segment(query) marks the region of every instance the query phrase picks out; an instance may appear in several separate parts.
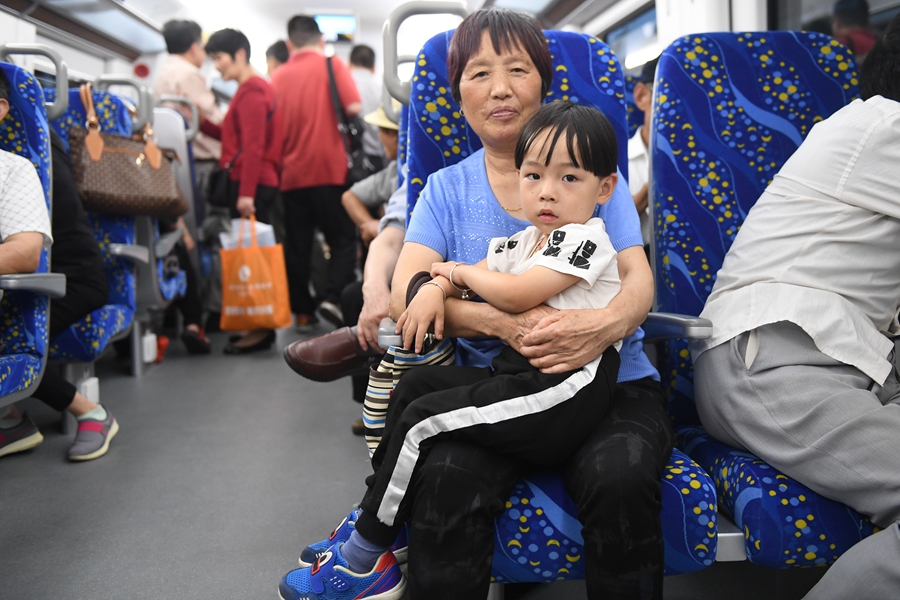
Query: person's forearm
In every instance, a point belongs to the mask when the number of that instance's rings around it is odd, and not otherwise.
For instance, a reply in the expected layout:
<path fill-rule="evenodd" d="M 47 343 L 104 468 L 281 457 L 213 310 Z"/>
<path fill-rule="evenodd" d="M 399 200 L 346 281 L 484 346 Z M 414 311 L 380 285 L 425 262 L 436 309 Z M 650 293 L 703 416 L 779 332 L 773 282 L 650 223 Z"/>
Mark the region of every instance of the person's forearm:
<path fill-rule="evenodd" d="M 621 329 L 621 339 L 633 334 L 646 318 L 648 313 L 651 308 L 654 291 L 652 277 L 646 277 L 637 272 L 632 271 L 623 278 L 621 291 L 611 301 L 605 310 L 612 312 Z"/>
<path fill-rule="evenodd" d="M 350 217 L 357 227 L 368 221 L 374 219 L 367 208 L 354 193 L 348 190 L 342 196 L 341 200 L 343 206 Z"/>
<path fill-rule="evenodd" d="M 15 240 L 8 238 L 6 242 L 0 244 L 0 274 L 21 274 L 34 273 L 39 266 L 42 240 L 42 234 L 29 232 L 25 234 L 16 234 L 16 236 L 27 236 L 27 237 Z M 33 236 L 37 236 L 36 243 Z"/>
<path fill-rule="evenodd" d="M 363 277 L 363 286 L 364 294 L 367 287 L 389 290 L 391 279 L 395 269 L 405 233 L 398 228 L 389 226 L 384 229 L 372 242 L 369 247 L 369 252 L 365 263 Z"/>
<path fill-rule="evenodd" d="M 485 302 L 468 301 L 448 298 L 445 304 L 444 336 L 458 338 L 481 337 L 501 337 L 502 326 L 510 316 Z"/>

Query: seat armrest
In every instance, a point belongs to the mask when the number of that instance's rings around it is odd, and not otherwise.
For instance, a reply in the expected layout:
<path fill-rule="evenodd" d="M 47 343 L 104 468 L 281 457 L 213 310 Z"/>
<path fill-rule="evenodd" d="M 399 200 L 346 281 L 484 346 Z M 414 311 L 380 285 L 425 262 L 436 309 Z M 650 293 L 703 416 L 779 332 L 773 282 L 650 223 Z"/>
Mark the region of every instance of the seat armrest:
<path fill-rule="evenodd" d="M 389 317 L 385 317 L 380 324 L 378 332 L 378 343 L 379 347 L 386 349 L 392 346 L 402 346 L 402 335 L 395 333 L 397 323 Z"/>
<path fill-rule="evenodd" d="M 671 313 L 649 313 L 645 321 L 641 326 L 645 334 L 645 341 L 651 341 L 680 338 L 691 340 L 709 339 L 712 335 L 713 326 L 710 320 L 701 318 Z"/>
<path fill-rule="evenodd" d="M 109 245 L 109 251 L 111 255 L 124 258 L 130 260 L 148 264 L 150 259 L 150 253 L 148 248 L 144 246 L 127 244 L 120 244 L 114 243 Z"/>
<path fill-rule="evenodd" d="M 15 290 L 20 291 L 27 291 L 41 293 L 45 293 L 51 297 L 56 299 L 64 297 L 66 293 L 66 277 L 64 274 L 52 273 L 40 273 L 38 274 L 16 274 L 0 275 L 0 289 L 11 291 Z"/>
<path fill-rule="evenodd" d="M 179 225 L 176 229 L 159 237 L 154 246 L 155 257 L 160 258 L 168 256 L 172 251 L 177 243 L 182 239 L 185 227 L 183 225 Z"/>

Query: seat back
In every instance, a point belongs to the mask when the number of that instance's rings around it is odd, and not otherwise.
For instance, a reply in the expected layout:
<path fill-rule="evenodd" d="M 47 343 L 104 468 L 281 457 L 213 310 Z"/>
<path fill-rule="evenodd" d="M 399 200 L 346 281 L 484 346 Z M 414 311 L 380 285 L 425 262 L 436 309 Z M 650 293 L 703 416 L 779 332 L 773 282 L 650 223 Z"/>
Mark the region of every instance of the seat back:
<path fill-rule="evenodd" d="M 686 36 L 675 41 L 661 54 L 654 89 L 654 113 L 651 139 L 652 171 L 651 203 L 654 222 L 653 258 L 657 285 L 657 310 L 699 316 L 725 255 L 748 212 L 786 160 L 791 156 L 815 123 L 826 118 L 858 96 L 858 81 L 852 54 L 836 40 L 822 34 L 807 32 L 770 31 L 749 33 L 711 33 Z M 693 406 L 692 368 L 686 342 L 680 340 L 667 343 L 659 358 L 659 368 L 677 427 L 700 424 Z"/>
<path fill-rule="evenodd" d="M 7 291 L 0 302 L 0 338 L 6 345 L 0 358 L 0 405 L 6 405 L 21 397 L 29 395 L 39 381 L 47 354 L 49 308 L 47 295 L 21 291 Z M 12 64 L 0 63 L 10 83 L 9 113 L 0 123 L 0 149 L 25 157 L 33 163 L 41 180 L 48 211 L 51 207 L 51 162 L 49 128 L 42 91 L 32 74 Z M 37 273 L 49 272 L 49 252 L 45 249 L 42 253 Z"/>
<path fill-rule="evenodd" d="M 109 248 L 111 244 L 133 245 L 136 241 L 135 219 L 131 217 L 116 217 L 85 211 L 104 258 L 104 263 L 109 286 L 109 298 L 106 306 L 90 316 L 86 322 L 79 322 L 71 326 L 72 335 L 61 334 L 65 343 L 51 343 L 52 358 L 59 360 L 71 360 L 90 361 L 103 349 L 112 338 L 130 327 L 136 307 L 136 277 L 134 264 L 125 258 L 113 255 Z M 93 89 L 93 100 L 102 131 L 124 136 L 132 136 L 132 121 L 127 108 L 122 100 L 106 91 Z M 83 126 L 86 122 L 86 113 L 77 88 L 69 89 L 69 103 L 66 112 L 60 117 L 51 121 L 50 125 L 63 140 L 68 149 L 69 129 L 75 125 Z M 45 95 L 51 102 L 55 97 L 54 90 L 45 90 Z M 100 326 L 91 328 L 92 322 Z"/>
<path fill-rule="evenodd" d="M 451 94 L 447 73 L 446 58 L 453 30 L 432 37 L 419 53 L 413 78 L 409 109 L 408 193 L 407 210 L 410 215 L 429 175 L 443 168 L 457 163 L 482 147 L 480 139 L 471 131 Z M 561 99 L 594 106 L 602 111 L 610 120 L 616 133 L 619 150 L 618 164 L 621 172 L 627 179 L 627 141 L 626 114 L 623 72 L 618 60 L 606 44 L 591 36 L 563 31 L 545 31 L 553 62 L 553 81 L 545 97 L 545 102 Z"/>
<path fill-rule="evenodd" d="M 627 114 L 628 130 L 628 135 L 630 139 L 644 123 L 644 112 L 637 108 L 634 99 L 633 93 L 635 85 L 639 82 L 639 77 L 631 75 L 625 75 L 625 97 Z"/>

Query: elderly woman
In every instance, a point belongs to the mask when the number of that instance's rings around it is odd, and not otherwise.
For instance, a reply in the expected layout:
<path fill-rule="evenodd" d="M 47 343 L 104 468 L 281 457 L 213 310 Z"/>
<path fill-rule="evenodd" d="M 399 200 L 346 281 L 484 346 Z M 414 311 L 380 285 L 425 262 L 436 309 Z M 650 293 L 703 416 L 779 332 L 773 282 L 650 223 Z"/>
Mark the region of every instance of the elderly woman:
<path fill-rule="evenodd" d="M 602 354 L 609 345 L 623 339 L 618 383 L 607 418 L 569 462 L 559 465 L 584 527 L 588 598 L 662 598 L 663 546 L 660 519 L 660 478 L 672 447 L 672 435 L 655 369 L 643 353 L 639 326 L 650 308 L 654 282 L 643 251 L 638 217 L 623 177 L 611 199 L 599 210 L 617 253 L 622 289 L 606 309 L 558 311 L 543 306 L 513 316 L 484 303 L 447 299 L 444 334 L 458 338 L 458 363 L 486 368 L 505 343 L 531 360 L 533 365 L 553 374 L 579 368 Z M 448 56 L 448 71 L 453 95 L 470 127 L 481 139 L 485 148 L 457 164 L 435 173 L 428 180 L 414 212 L 393 278 L 390 314 L 396 320 L 405 309 L 407 285 L 413 276 L 439 261 L 477 262 L 486 256 L 490 238 L 511 235 L 529 225 L 522 216 L 514 150 L 523 126 L 539 107 L 552 79 L 551 57 L 539 24 L 524 14 L 493 8 L 476 11 L 462 22 L 454 34 Z M 411 599 L 485 598 L 489 588 L 495 517 L 503 508 L 515 481 L 535 467 L 470 443 L 437 440 L 411 484 L 414 496 L 409 528 L 409 589 Z M 312 572 L 333 557 L 325 548 L 350 538 L 356 512 L 339 526 L 328 541 L 307 548 L 300 562 L 317 560 Z M 399 538 L 393 553 L 405 558 L 405 543 Z M 381 560 L 367 577 L 376 577 L 386 561 Z"/>

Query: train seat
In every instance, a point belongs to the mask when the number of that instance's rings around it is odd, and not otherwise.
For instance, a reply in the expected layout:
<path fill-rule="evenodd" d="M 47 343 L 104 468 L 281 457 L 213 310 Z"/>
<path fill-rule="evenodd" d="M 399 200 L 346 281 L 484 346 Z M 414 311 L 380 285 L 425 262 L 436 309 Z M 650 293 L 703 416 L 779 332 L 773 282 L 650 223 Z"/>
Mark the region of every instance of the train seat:
<path fill-rule="evenodd" d="M 0 315 L 0 339 L 5 344 L 0 359 L 0 406 L 5 406 L 32 394 L 41 380 L 48 356 L 49 306 L 47 293 L 41 293 L 27 283 L 29 276 L 17 275 L 0 276 Z M 0 123 L 0 149 L 28 158 L 38 171 L 48 209 L 52 208 L 51 193 L 51 162 L 49 128 L 42 91 L 32 74 L 12 64 L 0 63 L 10 83 L 9 114 Z M 46 248 L 42 253 L 36 274 L 49 274 L 50 254 Z M 65 280 L 64 275 L 50 275 L 46 281 Z M 61 292 L 53 297 L 62 297 Z"/>
<path fill-rule="evenodd" d="M 663 52 L 656 73 L 651 143 L 652 187 L 650 196 L 655 233 L 653 252 L 659 310 L 699 316 L 726 253 L 749 209 L 816 122 L 826 118 L 859 95 L 853 55 L 835 40 L 818 33 L 771 31 L 753 33 L 715 33 L 692 35 L 678 39 Z M 778 568 L 826 565 L 873 530 L 872 524 L 856 511 L 820 496 L 752 455 L 715 442 L 702 428 L 693 403 L 692 365 L 685 340 L 666 341 L 659 351 L 659 370 L 670 395 L 678 445 L 714 477 L 720 502 L 741 529 L 747 558 L 755 564 Z"/>
<path fill-rule="evenodd" d="M 584 578 L 583 541 L 574 504 L 565 491 L 561 476 L 557 473 L 539 473 L 519 481 L 507 504 L 507 509 L 498 517 L 492 575 L 495 582 L 540 582 Z M 446 67 L 447 48 L 452 32 L 446 32 L 431 39 L 419 54 L 413 79 L 409 110 L 409 185 L 408 208 L 414 210 L 415 202 L 429 174 L 459 161 L 481 147 L 481 142 L 469 129 L 450 93 Z M 666 555 L 665 571 L 667 575 L 693 572 L 711 565 L 717 555 L 716 500 L 712 479 L 685 454 L 675 449 L 662 478 L 664 536 Z M 627 135 L 623 76 L 618 60 L 604 42 L 585 35 L 558 31 L 546 31 L 555 73 L 554 80 L 545 100 L 568 99 L 596 106 L 605 112 L 614 126 L 619 144 L 619 169 L 627 176 Z"/>
<path fill-rule="evenodd" d="M 136 288 L 135 269 L 132 259 L 118 252 L 124 248 L 135 248 L 136 235 L 134 219 L 129 217 L 113 217 L 87 211 L 87 215 L 104 258 L 110 293 L 107 304 L 78 321 L 51 341 L 50 354 L 51 359 L 72 362 L 91 363 L 97 359 L 110 342 L 127 336 L 131 330 L 136 310 L 135 292 Z M 109 131 L 121 135 L 131 135 L 131 119 L 122 101 L 108 92 L 94 89 L 93 94 L 94 103 L 102 131 Z M 68 148 L 68 130 L 74 125 L 83 126 L 87 119 L 78 89 L 70 89 L 68 96 L 69 106 L 64 114 L 50 123 L 54 130 L 61 137 Z M 55 99 L 55 91 L 44 90 L 49 102 Z"/>

